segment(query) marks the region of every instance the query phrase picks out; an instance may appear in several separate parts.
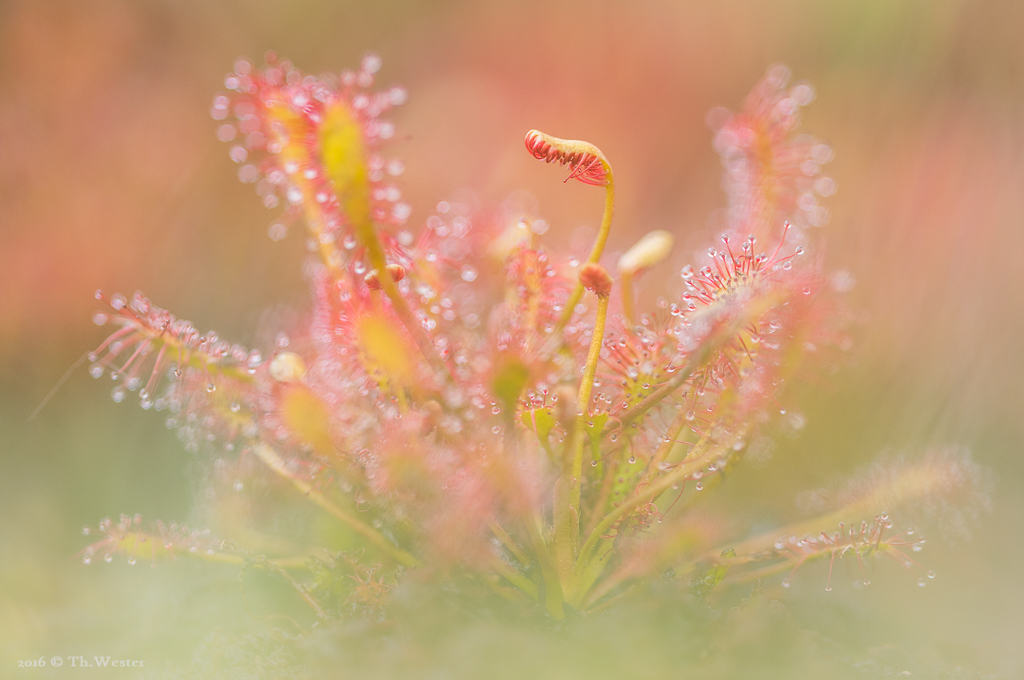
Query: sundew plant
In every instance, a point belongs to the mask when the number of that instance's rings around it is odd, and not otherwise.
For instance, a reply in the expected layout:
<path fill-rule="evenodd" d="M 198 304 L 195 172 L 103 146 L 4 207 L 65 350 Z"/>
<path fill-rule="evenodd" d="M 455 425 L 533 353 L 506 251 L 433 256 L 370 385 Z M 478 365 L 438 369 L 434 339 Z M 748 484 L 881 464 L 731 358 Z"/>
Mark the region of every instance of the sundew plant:
<path fill-rule="evenodd" d="M 839 571 L 866 586 L 869 560 L 894 560 L 922 586 L 936 575 L 917 559 L 925 539 L 913 528 L 924 515 L 956 528 L 986 503 L 968 453 L 952 447 L 887 457 L 816 504 L 816 516 L 762 534 L 700 506 L 787 413 L 790 385 L 840 371 L 850 347 L 850 312 L 841 299 L 851 274 L 826 271 L 823 236 L 829 213 L 822 203 L 837 187 L 821 170 L 834 155 L 828 146 L 798 131 L 800 109 L 815 98 L 810 84 L 792 83 L 786 67 L 773 66 L 736 113 L 713 111 L 714 145 L 722 159 L 727 206 L 725 232 L 693 263 L 671 273 L 679 292 L 652 304 L 634 294 L 637 278 L 664 265 L 674 246 L 674 235 L 661 230 L 644 235 L 613 263 L 604 252 L 614 226 L 615 176 L 611 160 L 595 145 L 533 130 L 525 135 L 525 152 L 563 171 L 551 181 L 582 181 L 605 206 L 590 252 L 575 254 L 548 248 L 544 236 L 559 229 L 515 201 L 480 211 L 442 200 L 424 224 L 411 225 L 399 184 L 403 163 L 383 153 L 396 130 L 386 114 L 407 99 L 402 88 L 374 89 L 380 59 L 369 55 L 356 70 L 314 78 L 270 54 L 262 68 L 240 59 L 211 106 L 217 134 L 264 206 L 280 214 L 268 230 L 272 240 L 305 230 L 311 303 L 301 322 L 275 329 L 274 345 L 251 349 L 199 329 L 142 296 L 97 293 L 96 323 L 113 329 L 90 356 L 92 376 L 114 378 L 113 399 L 137 398 L 144 410 L 160 412 L 188 449 L 212 461 L 226 494 L 263 493 L 248 526 L 234 525 L 234 536 L 126 516 L 103 520 L 81 558 L 87 563 L 123 556 L 132 564 L 189 557 L 266 570 L 288 584 L 319 620 L 388 616 L 389 595 L 404 581 L 445 585 L 484 600 L 500 598 L 552 620 L 591 615 L 617 606 L 654 579 L 678 580 L 702 600 L 742 584 L 791 583 L 812 560 L 828 563 L 827 591 Z M 335 526 L 330 532 L 283 530 L 275 509 L 304 498 Z"/>

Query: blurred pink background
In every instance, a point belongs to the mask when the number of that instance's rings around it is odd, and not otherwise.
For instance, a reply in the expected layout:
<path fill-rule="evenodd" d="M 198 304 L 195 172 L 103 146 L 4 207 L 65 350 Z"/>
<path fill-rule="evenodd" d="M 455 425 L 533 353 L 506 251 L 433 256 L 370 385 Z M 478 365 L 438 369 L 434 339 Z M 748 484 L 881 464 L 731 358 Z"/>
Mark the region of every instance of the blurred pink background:
<path fill-rule="evenodd" d="M 676 270 L 716 237 L 708 218 L 724 204 L 718 161 L 704 117 L 714 105 L 736 108 L 770 64 L 782 61 L 817 88 L 817 100 L 807 108 L 802 129 L 831 144 L 837 157 L 825 170 L 839 184 L 826 234 L 829 265 L 855 276 L 850 303 L 862 313 L 852 367 L 829 384 L 805 391 L 810 425 L 790 458 L 736 477 L 735 505 L 790 509 L 794 495 L 868 462 L 882 448 L 945 442 L 966 445 L 996 474 L 995 516 L 986 519 L 972 542 L 934 549 L 945 583 L 922 599 L 896 571 L 866 597 L 937 647 L 963 645 L 966 657 L 1011 674 L 1023 669 L 1015 644 L 1024 633 L 1021 548 L 1024 333 L 1024 3 L 991 1 L 845 2 L 455 2 L 125 2 L 88 0 L 82 3 L 10 1 L 0 6 L 0 362 L 3 462 L 12 512 L 50 507 L 53 526 L 81 527 L 78 506 L 54 500 L 70 490 L 85 498 L 81 477 L 58 472 L 116 465 L 124 422 L 150 415 L 115 407 L 81 369 L 31 424 L 27 417 L 70 365 L 103 336 L 91 323 L 93 289 L 147 292 L 156 303 L 233 339 L 249 343 L 262 309 L 306 304 L 298 230 L 283 243 L 271 243 L 265 231 L 277 213 L 263 209 L 216 138 L 208 107 L 236 57 L 274 50 L 308 72 L 341 70 L 372 50 L 385 59 L 380 84 L 403 84 L 411 98 L 394 116 L 400 132 L 387 151 L 406 162 L 401 184 L 418 226 L 438 201 L 469 188 L 485 203 L 497 203 L 519 188 L 537 195 L 554 243 L 567 244 L 574 229 L 598 224 L 602 197 L 530 159 L 521 140 L 530 128 L 596 143 L 614 163 L 619 197 L 610 255 L 650 228 L 668 229 L 678 236 L 673 264 L 645 281 L 647 299 L 677 290 Z M 113 481 L 86 476 L 93 492 L 131 501 L 146 497 L 132 478 Z M 185 508 L 188 483 L 177 474 L 164 506 Z M 156 423 L 131 441 L 137 449 L 153 436 L 174 439 Z M 89 513 L 135 510 L 82 500 Z M 68 424 L 87 421 L 94 427 L 85 443 Z M 90 464 L 81 449 L 107 451 Z M 138 479 L 146 479 L 147 462 L 137 462 Z M 160 471 L 185 467 L 172 458 Z M 4 540 L 24 535 L 8 527 Z"/>

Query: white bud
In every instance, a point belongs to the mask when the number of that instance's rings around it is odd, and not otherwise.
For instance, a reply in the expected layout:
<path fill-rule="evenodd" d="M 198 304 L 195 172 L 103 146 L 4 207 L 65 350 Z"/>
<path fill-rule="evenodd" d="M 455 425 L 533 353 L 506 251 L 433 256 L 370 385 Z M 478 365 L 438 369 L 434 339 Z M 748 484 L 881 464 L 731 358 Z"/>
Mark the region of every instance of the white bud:
<path fill-rule="evenodd" d="M 618 267 L 621 272 L 631 275 L 651 267 L 665 260 L 671 253 L 674 243 L 674 238 L 671 233 L 663 230 L 655 230 L 646 234 L 621 256 L 618 262 Z"/>

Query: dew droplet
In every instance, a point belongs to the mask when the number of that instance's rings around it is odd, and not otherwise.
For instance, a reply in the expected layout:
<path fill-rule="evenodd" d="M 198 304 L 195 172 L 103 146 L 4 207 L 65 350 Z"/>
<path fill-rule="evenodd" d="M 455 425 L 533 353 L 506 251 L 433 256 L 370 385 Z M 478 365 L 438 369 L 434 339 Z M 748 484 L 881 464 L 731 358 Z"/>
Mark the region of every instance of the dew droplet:
<path fill-rule="evenodd" d="M 111 393 L 112 399 L 117 403 L 122 402 L 126 394 L 126 388 L 122 385 L 118 385 L 114 387 Z"/>
<path fill-rule="evenodd" d="M 134 565 L 136 562 L 136 560 L 135 556 L 130 556 L 128 559 L 128 564 L 130 565 Z"/>
<path fill-rule="evenodd" d="M 208 393 L 212 393 L 216 391 L 216 385 L 212 382 L 210 382 L 207 386 L 206 388 Z"/>
<path fill-rule="evenodd" d="M 929 579 L 934 579 L 937 573 L 932 570 L 929 570 L 926 574 Z"/>
<path fill-rule="evenodd" d="M 109 554 L 105 554 L 103 560 L 107 563 L 111 563 L 113 558 L 113 555 L 108 553 Z"/>
<path fill-rule="evenodd" d="M 825 589 L 826 592 L 830 592 L 832 591 L 832 587 L 830 584 L 826 584 Z"/>
<path fill-rule="evenodd" d="M 788 578 L 787 579 L 783 579 L 781 582 L 781 586 L 784 588 L 789 588 L 791 584 Z"/>
<path fill-rule="evenodd" d="M 703 484 L 701 481 L 697 481 L 695 485 L 695 489 L 700 492 L 703 488 Z"/>
<path fill-rule="evenodd" d="M 288 231 L 288 227 L 282 223 L 272 223 L 268 229 L 268 235 L 271 240 L 276 241 L 280 241 L 287 237 Z"/>
<path fill-rule="evenodd" d="M 382 68 L 382 61 L 380 57 L 375 54 L 368 54 L 363 58 L 361 66 L 364 71 L 370 74 L 375 74 Z"/>

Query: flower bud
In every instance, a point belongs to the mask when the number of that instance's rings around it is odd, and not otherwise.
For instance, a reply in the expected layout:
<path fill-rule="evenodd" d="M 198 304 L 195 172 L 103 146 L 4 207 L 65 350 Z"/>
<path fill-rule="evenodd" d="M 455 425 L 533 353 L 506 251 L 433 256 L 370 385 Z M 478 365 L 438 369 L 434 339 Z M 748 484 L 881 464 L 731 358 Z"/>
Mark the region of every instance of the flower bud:
<path fill-rule="evenodd" d="M 579 275 L 579 279 L 583 287 L 601 297 L 609 297 L 613 282 L 612 278 L 604 267 L 596 263 L 586 263 L 582 268 Z"/>
<path fill-rule="evenodd" d="M 655 230 L 646 234 L 640 239 L 621 256 L 618 262 L 618 269 L 625 274 L 632 275 L 649 268 L 663 261 L 670 255 L 674 245 L 674 238 L 671 233 L 663 230 Z"/>

